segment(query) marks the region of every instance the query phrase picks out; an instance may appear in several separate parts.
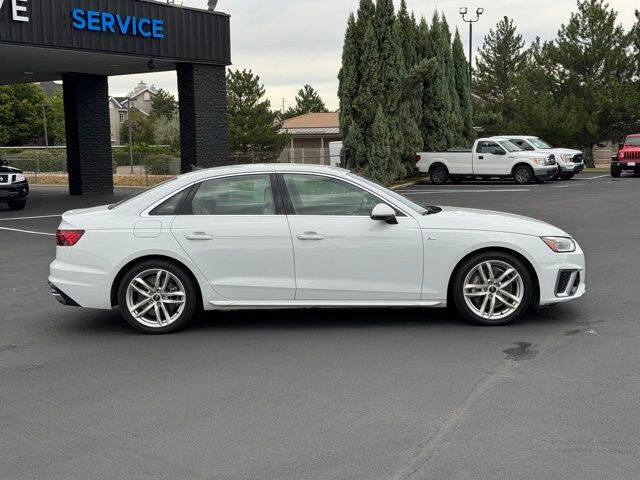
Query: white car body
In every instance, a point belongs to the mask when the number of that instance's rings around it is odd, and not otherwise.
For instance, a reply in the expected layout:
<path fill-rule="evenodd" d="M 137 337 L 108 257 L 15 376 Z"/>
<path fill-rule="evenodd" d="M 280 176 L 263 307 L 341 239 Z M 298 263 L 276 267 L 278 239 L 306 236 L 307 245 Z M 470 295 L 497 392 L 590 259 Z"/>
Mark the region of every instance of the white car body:
<path fill-rule="evenodd" d="M 541 143 L 547 144 L 538 137 L 526 135 L 502 135 L 494 138 L 506 138 L 512 141 L 522 148 L 528 151 L 533 151 L 550 154 L 553 154 L 560 169 L 560 174 L 576 174 L 584 170 L 583 156 L 583 152 L 579 150 L 564 148 L 541 148 Z"/>
<path fill-rule="evenodd" d="M 541 240 L 541 236 L 570 237 L 567 233 L 549 224 L 517 215 L 453 207 L 436 214 L 422 215 L 402 201 L 400 196 L 339 168 L 307 165 L 266 164 L 222 167 L 193 172 L 150 190 L 112 209 L 105 206 L 65 212 L 61 219 L 60 230 L 85 230 L 82 238 L 72 247 L 58 246 L 55 260 L 51 263 L 49 281 L 58 292 L 84 308 L 111 309 L 115 304 L 114 294 L 120 276 L 127 267 L 150 257 L 167 258 L 184 266 L 196 279 L 204 310 L 270 307 L 418 306 L 443 307 L 447 306 L 449 282 L 456 267 L 467 255 L 484 249 L 497 248 L 514 253 L 530 265 L 539 286 L 536 296 L 538 305 L 554 304 L 578 298 L 585 293 L 585 259 L 578 245 L 573 253 L 555 253 Z M 324 176 L 350 184 L 370 193 L 398 212 L 397 224 L 375 221 L 369 216 L 297 215 L 201 215 L 151 216 L 149 212 L 179 191 L 209 179 L 267 173 L 277 179 L 279 174 Z M 557 296 L 556 286 L 561 270 L 572 270 L 580 273 L 579 286 L 571 296 Z"/>
<path fill-rule="evenodd" d="M 507 151 L 503 142 L 508 142 L 508 138 L 480 138 L 474 143 L 473 148 L 469 151 L 423 152 L 417 154 L 417 161 L 416 166 L 421 173 L 427 174 L 431 172 L 433 165 L 444 165 L 450 176 L 469 177 L 507 177 L 512 175 L 516 167 L 523 164 L 528 165 L 533 171 L 533 175 L 537 178 L 543 179 L 552 177 L 557 171 L 556 163 L 551 154 L 545 153 L 521 151 Z M 502 154 L 495 154 L 482 151 L 489 143 L 502 151 Z"/>

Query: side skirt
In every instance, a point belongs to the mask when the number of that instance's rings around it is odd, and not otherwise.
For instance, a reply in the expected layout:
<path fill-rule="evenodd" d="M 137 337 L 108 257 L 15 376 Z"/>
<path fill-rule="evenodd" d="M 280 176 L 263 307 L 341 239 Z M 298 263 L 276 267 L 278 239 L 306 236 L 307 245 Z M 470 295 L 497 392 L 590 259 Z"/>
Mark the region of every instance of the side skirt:
<path fill-rule="evenodd" d="M 254 309 L 287 309 L 310 308 L 382 308 L 405 307 L 425 307 L 446 308 L 446 301 L 389 300 L 381 301 L 362 300 L 346 301 L 324 300 L 262 300 L 258 301 L 209 301 L 209 309 L 214 310 L 231 310 Z"/>

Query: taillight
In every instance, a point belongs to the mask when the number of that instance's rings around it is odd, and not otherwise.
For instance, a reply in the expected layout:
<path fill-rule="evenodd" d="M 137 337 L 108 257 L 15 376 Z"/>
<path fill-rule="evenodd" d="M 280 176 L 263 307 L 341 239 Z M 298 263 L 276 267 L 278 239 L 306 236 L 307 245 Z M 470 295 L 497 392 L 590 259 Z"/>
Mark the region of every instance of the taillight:
<path fill-rule="evenodd" d="M 83 230 L 58 230 L 56 234 L 57 246 L 74 246 L 80 239 L 84 235 L 85 231 Z"/>

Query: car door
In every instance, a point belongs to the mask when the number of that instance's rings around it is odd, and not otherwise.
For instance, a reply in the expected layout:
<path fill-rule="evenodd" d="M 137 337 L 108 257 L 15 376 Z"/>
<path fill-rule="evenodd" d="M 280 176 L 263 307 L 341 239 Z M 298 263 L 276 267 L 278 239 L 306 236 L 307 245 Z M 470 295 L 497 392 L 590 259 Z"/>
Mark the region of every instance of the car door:
<path fill-rule="evenodd" d="M 293 300 L 295 291 L 293 248 L 288 222 L 279 196 L 274 194 L 275 174 L 259 173 L 255 174 L 235 175 L 209 179 L 195 186 L 186 202 L 181 215 L 177 216 L 170 229 L 177 241 L 206 278 L 214 290 L 224 299 L 253 301 L 264 300 Z"/>
<path fill-rule="evenodd" d="M 508 175 L 508 164 L 506 152 L 497 142 L 489 141 L 480 141 L 477 145 L 474 157 L 473 168 L 474 174 L 483 175 Z"/>
<path fill-rule="evenodd" d="M 397 225 L 373 220 L 369 217 L 375 205 L 386 202 L 364 188 L 344 179 L 322 174 L 282 173 L 280 183 L 285 199 L 294 248 L 297 291 L 296 300 L 354 301 L 363 300 L 419 300 L 422 282 L 423 262 L 423 242 L 420 229 L 416 220 L 397 209 Z"/>

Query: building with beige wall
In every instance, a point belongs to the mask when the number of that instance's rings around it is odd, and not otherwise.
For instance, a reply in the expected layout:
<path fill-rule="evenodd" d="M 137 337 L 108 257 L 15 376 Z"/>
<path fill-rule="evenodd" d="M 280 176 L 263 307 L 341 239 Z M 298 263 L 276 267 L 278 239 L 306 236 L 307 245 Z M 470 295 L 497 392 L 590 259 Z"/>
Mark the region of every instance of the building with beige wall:
<path fill-rule="evenodd" d="M 288 119 L 283 122 L 280 132 L 291 136 L 291 143 L 281 156 L 281 160 L 300 163 L 329 164 L 329 143 L 342 140 L 338 112 L 330 112 L 328 113 L 309 113 Z"/>

